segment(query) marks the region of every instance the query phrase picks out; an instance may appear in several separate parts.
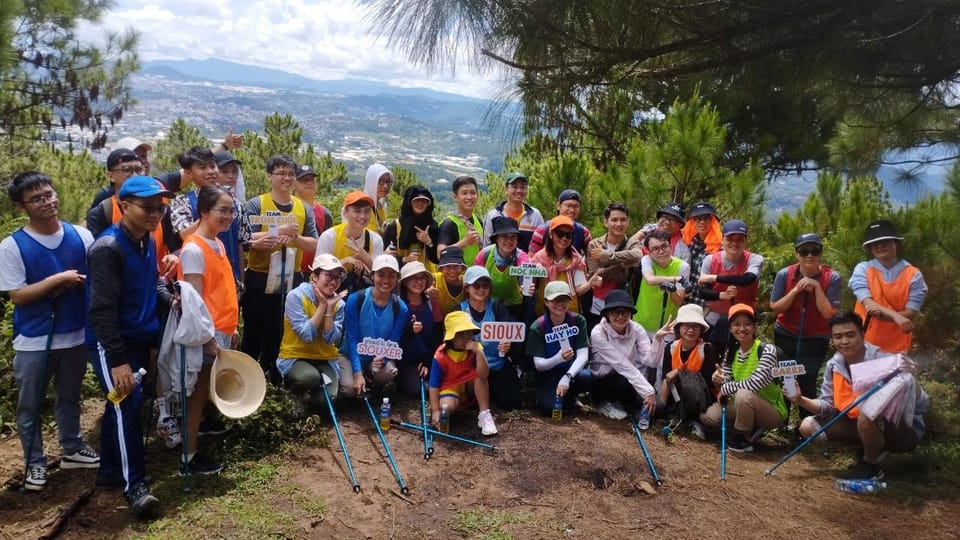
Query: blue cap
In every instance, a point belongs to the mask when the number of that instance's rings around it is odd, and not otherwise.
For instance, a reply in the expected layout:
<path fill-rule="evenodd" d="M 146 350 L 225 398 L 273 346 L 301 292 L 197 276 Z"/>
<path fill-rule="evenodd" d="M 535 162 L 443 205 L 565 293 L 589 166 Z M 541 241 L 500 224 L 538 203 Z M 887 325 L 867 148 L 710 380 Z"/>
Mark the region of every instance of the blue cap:
<path fill-rule="evenodd" d="M 818 234 L 812 233 L 805 233 L 800 235 L 795 239 L 794 246 L 795 248 L 799 248 L 801 245 L 808 244 L 814 244 L 822 247 L 822 240 Z"/>
<path fill-rule="evenodd" d="M 739 220 L 728 220 L 723 226 L 722 233 L 724 237 L 731 234 L 741 234 L 745 236 L 749 233 L 748 232 L 747 226 L 743 221 Z"/>
<path fill-rule="evenodd" d="M 167 197 L 173 197 L 175 193 L 167 189 L 160 181 L 153 177 L 140 175 L 131 177 L 125 180 L 119 191 L 118 196 L 121 200 L 131 197 L 135 197 L 146 198 L 161 195 Z"/>
<path fill-rule="evenodd" d="M 490 275 L 486 268 L 482 266 L 470 266 L 467 270 L 464 277 L 464 285 L 470 285 L 483 278 L 490 280 Z"/>

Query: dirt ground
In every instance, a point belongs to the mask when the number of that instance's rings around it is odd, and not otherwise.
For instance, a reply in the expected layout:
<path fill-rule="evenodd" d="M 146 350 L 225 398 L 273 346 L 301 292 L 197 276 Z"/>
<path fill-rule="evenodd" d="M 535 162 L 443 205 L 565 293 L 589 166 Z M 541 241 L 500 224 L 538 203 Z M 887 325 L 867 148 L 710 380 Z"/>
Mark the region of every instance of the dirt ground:
<path fill-rule="evenodd" d="M 323 500 L 324 512 L 320 519 L 300 519 L 297 533 L 281 536 L 303 538 L 632 538 L 644 535 L 660 538 L 884 538 L 957 538 L 958 499 L 932 500 L 900 488 L 909 480 L 898 479 L 898 471 L 886 471 L 890 488 L 878 495 L 856 496 L 838 491 L 832 484 L 848 453 L 834 451 L 828 458 L 821 450 L 803 452 L 767 478 L 762 472 L 786 453 L 790 446 L 773 442 L 751 455 L 728 454 L 727 481 L 719 480 L 719 445 L 693 440 L 683 431 L 673 444 L 651 430 L 644 438 L 664 485 L 656 487 L 628 423 L 588 414 L 564 418 L 560 424 L 525 412 L 498 416 L 499 436 L 483 440 L 498 446 L 494 452 L 436 438 L 433 459 L 424 460 L 421 434 L 395 427 L 386 434 L 410 496 L 402 497 L 368 416 L 359 408 L 342 412 L 341 425 L 362 491 L 354 494 L 333 429 L 329 434 L 330 448 L 299 447 L 283 462 L 284 480 Z M 91 491 L 95 471 L 53 471 L 46 490 L 39 493 L 0 492 L 0 538 L 37 538 L 50 529 L 67 506 Z M 145 535 L 144 525 L 132 521 L 118 492 L 95 492 L 66 522 L 60 538 L 131 538 Z M 23 461 L 17 437 L 0 439 L 0 479 L 15 477 Z M 456 415 L 452 432 L 466 437 L 479 438 L 474 415 Z M 397 407 L 394 417 L 418 423 L 416 403 Z M 95 425 L 101 405 L 94 401 L 85 404 L 84 427 Z M 197 530 L 197 536 L 255 537 L 241 529 L 211 535 Z M 185 511 L 183 506 L 164 504 L 166 517 Z M 172 466 L 158 472 L 147 465 L 153 474 L 174 474 Z M 155 444 L 150 450 L 153 457 L 166 451 Z"/>

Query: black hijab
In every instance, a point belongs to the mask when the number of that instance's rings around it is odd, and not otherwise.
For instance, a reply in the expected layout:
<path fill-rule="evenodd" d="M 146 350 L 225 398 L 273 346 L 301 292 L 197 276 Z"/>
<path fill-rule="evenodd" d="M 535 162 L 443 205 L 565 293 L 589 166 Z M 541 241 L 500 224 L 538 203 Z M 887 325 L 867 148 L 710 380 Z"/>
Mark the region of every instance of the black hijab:
<path fill-rule="evenodd" d="M 398 238 L 398 249 L 408 249 L 411 244 L 418 243 L 415 227 L 429 231 L 432 226 L 431 237 L 438 226 L 433 218 L 434 206 L 434 197 L 428 189 L 421 185 L 412 185 L 405 190 L 398 220 L 400 227 Z M 421 215 L 416 215 L 412 207 L 413 199 L 420 196 L 426 196 L 430 201 L 426 210 Z"/>

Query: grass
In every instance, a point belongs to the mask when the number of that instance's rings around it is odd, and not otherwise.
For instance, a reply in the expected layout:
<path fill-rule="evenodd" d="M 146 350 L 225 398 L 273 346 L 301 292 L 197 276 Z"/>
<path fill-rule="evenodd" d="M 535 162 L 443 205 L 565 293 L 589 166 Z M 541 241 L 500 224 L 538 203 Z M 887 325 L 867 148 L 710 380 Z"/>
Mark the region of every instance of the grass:
<path fill-rule="evenodd" d="M 148 526 L 144 539 L 181 539 L 219 537 L 236 538 L 251 538 L 303 536 L 304 530 L 299 524 L 301 519 L 323 519 L 325 508 L 324 502 L 308 494 L 288 480 L 280 459 L 269 458 L 238 465 L 227 470 L 222 476 L 194 479 L 191 493 L 183 493 L 179 476 L 170 476 L 159 480 L 153 489 L 168 510 L 166 515 Z"/>
<path fill-rule="evenodd" d="M 493 512 L 482 510 L 471 510 L 467 511 L 458 511 L 452 523 L 453 528 L 467 534 L 472 538 L 478 540 L 506 540 L 514 538 L 503 528 L 512 525 L 530 523 L 533 519 L 533 515 L 525 511 L 499 511 Z"/>

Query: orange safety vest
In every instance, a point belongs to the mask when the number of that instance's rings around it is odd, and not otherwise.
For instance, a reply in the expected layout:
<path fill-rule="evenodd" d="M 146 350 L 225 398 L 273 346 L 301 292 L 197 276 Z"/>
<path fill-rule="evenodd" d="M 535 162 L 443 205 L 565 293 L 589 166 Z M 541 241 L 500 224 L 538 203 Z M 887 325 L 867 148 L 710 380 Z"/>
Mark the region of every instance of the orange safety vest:
<path fill-rule="evenodd" d="M 884 282 L 881 271 L 873 267 L 868 267 L 866 273 L 867 282 L 871 297 L 874 301 L 887 308 L 898 312 L 905 309 L 909 298 L 910 284 L 918 269 L 908 263 L 898 277 L 892 282 Z M 903 332 L 894 322 L 872 317 L 865 334 L 865 340 L 875 345 L 884 351 L 895 353 L 909 351 L 912 343 L 912 334 Z M 855 312 L 865 319 L 866 315 L 866 310 L 861 302 L 857 301 L 855 305 Z"/>
<path fill-rule="evenodd" d="M 702 369 L 703 360 L 701 352 L 703 346 L 702 341 L 695 346 L 688 357 L 686 363 L 682 362 L 681 357 L 681 348 L 679 339 L 672 348 L 671 355 L 671 368 L 674 370 L 681 369 L 693 372 L 698 372 Z"/>
<path fill-rule="evenodd" d="M 221 241 L 216 238 L 220 251 L 218 255 L 201 235 L 193 234 L 186 239 L 184 244 L 192 243 L 198 246 L 203 254 L 205 264 L 202 276 L 202 298 L 213 320 L 214 328 L 232 337 L 238 326 L 239 318 L 239 307 L 235 282 L 231 264 Z M 180 280 L 184 279 L 182 265 L 178 265 L 178 275 Z"/>
<path fill-rule="evenodd" d="M 848 406 L 856 400 L 859 394 L 855 392 L 852 384 L 841 374 L 834 370 L 833 375 L 833 397 L 834 405 L 838 410 L 842 410 Z M 859 407 L 855 407 L 847 413 L 848 418 L 855 420 L 860 416 Z"/>
<path fill-rule="evenodd" d="M 162 259 L 170 253 L 163 239 L 162 220 L 151 234 L 154 240 L 158 270 L 162 270 Z M 110 197 L 111 203 L 111 224 L 116 224 L 120 222 L 123 214 L 119 206 L 119 199 L 116 194 Z M 168 204 L 169 200 L 163 197 L 163 203 Z"/>

